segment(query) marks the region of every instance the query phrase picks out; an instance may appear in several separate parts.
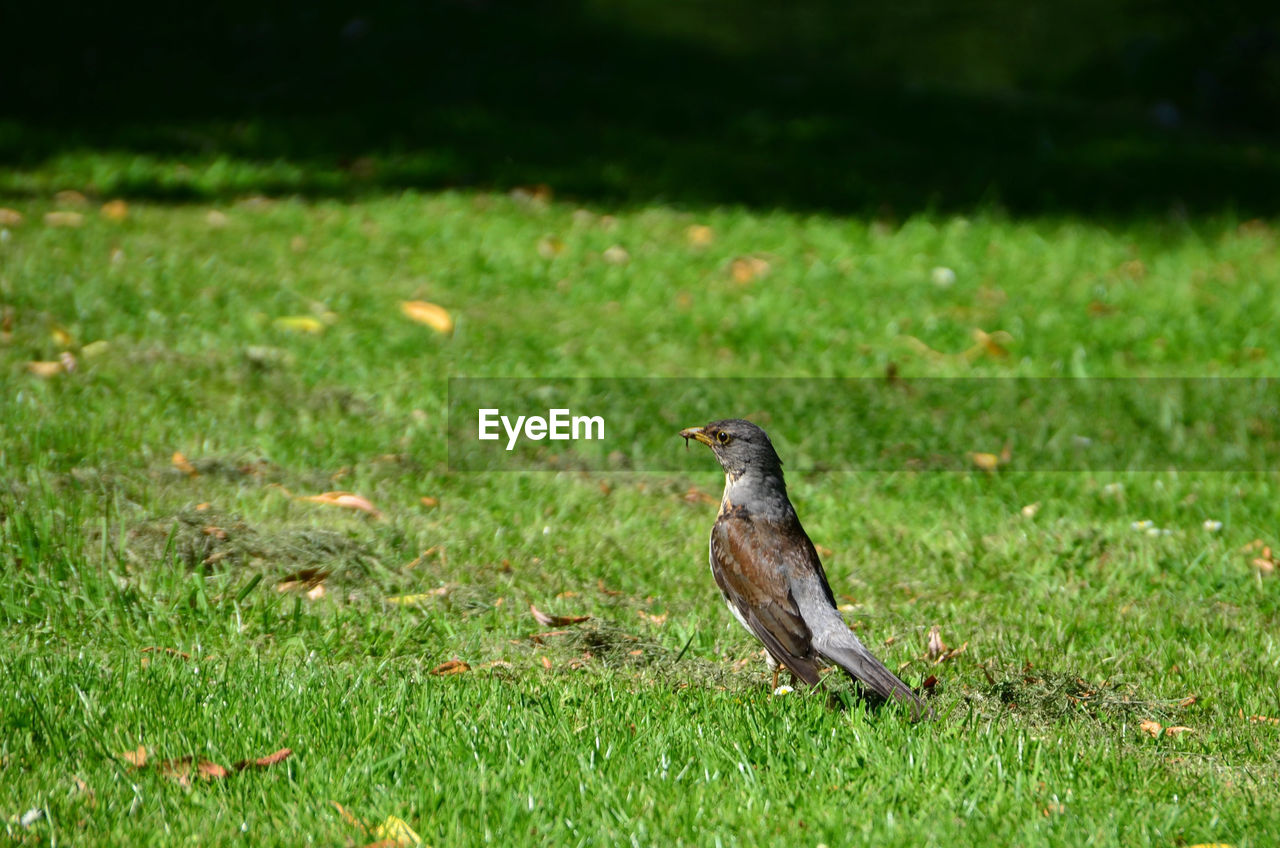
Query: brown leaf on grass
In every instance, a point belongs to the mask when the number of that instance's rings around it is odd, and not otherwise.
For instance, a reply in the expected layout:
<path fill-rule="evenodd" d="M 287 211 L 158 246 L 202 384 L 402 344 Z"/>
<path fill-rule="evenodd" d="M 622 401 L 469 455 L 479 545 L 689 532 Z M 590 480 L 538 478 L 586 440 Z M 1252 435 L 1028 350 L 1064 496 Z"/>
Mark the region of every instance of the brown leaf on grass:
<path fill-rule="evenodd" d="M 46 226 L 62 228 L 75 228 L 79 227 L 83 224 L 84 218 L 82 213 L 70 211 L 53 211 L 47 213 L 43 216 L 43 220 Z"/>
<path fill-rule="evenodd" d="M 1004 331 L 996 331 L 992 333 L 988 333 L 979 328 L 974 328 L 972 332 L 975 344 L 964 352 L 963 356 L 971 361 L 985 355 L 994 358 L 1008 358 L 1009 352 L 1003 345 L 1012 343 L 1013 339 L 1012 335 Z"/>
<path fill-rule="evenodd" d="M 9 208 L 0 208 L 0 226 L 7 227 L 19 226 L 23 221 L 23 217 L 21 213 Z"/>
<path fill-rule="evenodd" d="M 733 280 L 740 285 L 745 285 L 757 279 L 765 277 L 770 272 L 770 263 L 761 257 L 753 256 L 742 256 L 734 259 L 730 264 L 730 273 Z"/>
<path fill-rule="evenodd" d="M 119 757 L 134 767 L 139 769 L 145 767 L 148 761 L 148 754 L 145 746 L 139 745 L 136 749 L 121 753 Z"/>
<path fill-rule="evenodd" d="M 463 661 L 454 659 L 445 662 L 435 667 L 428 673 L 438 676 L 443 676 L 459 674 L 467 672 L 471 670 L 471 666 L 467 663 Z"/>
<path fill-rule="evenodd" d="M 535 605 L 531 603 L 529 608 L 532 615 L 539 624 L 550 627 L 559 627 L 576 624 L 589 620 L 592 617 L 588 615 L 578 616 L 560 616 L 547 614 L 538 609 Z"/>
<path fill-rule="evenodd" d="M 317 495 L 309 496 L 298 496 L 299 500 L 329 505 L 366 512 L 378 520 L 384 516 L 368 499 L 354 493 L 343 491 L 332 491 Z"/>
<path fill-rule="evenodd" d="M 1165 734 L 1171 736 L 1176 737 L 1184 733 L 1194 734 L 1196 731 L 1192 728 L 1184 726 L 1173 726 L 1171 727 L 1166 727 L 1164 731 Z"/>
<path fill-rule="evenodd" d="M 421 505 L 427 508 L 434 508 L 439 506 L 439 502 L 438 498 L 427 496 L 422 496 L 420 500 Z"/>
<path fill-rule="evenodd" d="M 1184 698 L 1179 702 L 1178 706 L 1184 708 L 1194 705 L 1198 699 L 1196 695 L 1191 695 Z"/>
<path fill-rule="evenodd" d="M 619 596 L 624 593 L 620 591 L 607 588 L 602 578 L 598 578 L 597 585 L 598 592 L 608 596 Z"/>
<path fill-rule="evenodd" d="M 100 209 L 100 214 L 105 218 L 114 222 L 120 222 L 126 219 L 128 215 L 129 209 L 127 202 L 121 199 L 114 199 L 104 203 Z"/>
<path fill-rule="evenodd" d="M 400 305 L 401 310 L 404 315 L 414 321 L 430 327 L 440 333 L 447 335 L 452 333 L 454 329 L 454 321 L 449 312 L 439 305 L 424 301 L 403 301 Z"/>
<path fill-rule="evenodd" d="M 242 760 L 234 764 L 233 768 L 238 772 L 248 769 L 263 769 L 271 767 L 281 762 L 293 754 L 292 749 L 288 748 L 282 748 L 268 755 L 252 760 Z"/>
<path fill-rule="evenodd" d="M 1263 723 L 1280 726 L 1280 718 L 1258 715 L 1252 715 L 1247 719 L 1251 723 Z"/>
<path fill-rule="evenodd" d="M 933 659 L 936 659 L 946 652 L 948 649 L 940 634 L 940 625 L 933 625 L 930 629 L 928 636 L 928 656 Z"/>
<path fill-rule="evenodd" d="M 175 782 L 184 787 L 189 787 L 191 783 L 190 779 L 191 775 L 193 758 L 189 756 L 177 759 L 160 761 L 154 764 L 154 769 L 158 774 Z"/>
<path fill-rule="evenodd" d="M 549 657 L 544 655 L 540 659 L 541 663 L 546 670 L 552 670 L 552 663 Z"/>
<path fill-rule="evenodd" d="M 202 528 L 203 535 L 210 536 L 218 540 L 224 540 L 228 538 L 228 532 L 222 528 L 215 525 L 208 525 Z"/>
<path fill-rule="evenodd" d="M 663 624 L 667 621 L 669 614 L 665 614 L 657 615 L 649 613 L 643 610 L 637 610 L 639 617 L 646 621 L 659 626 Z"/>
<path fill-rule="evenodd" d="M 1139 725 L 1140 730 L 1155 738 L 1159 737 L 1163 729 L 1160 723 L 1153 720 L 1142 720 Z"/>
<path fill-rule="evenodd" d="M 197 476 L 199 472 L 181 452 L 174 452 L 171 458 L 171 463 L 176 469 L 182 473 L 192 477 Z"/>
<path fill-rule="evenodd" d="M 554 630 L 531 634 L 528 638 L 532 641 L 538 644 L 544 644 L 544 638 L 568 635 L 572 632 L 570 630 Z"/>

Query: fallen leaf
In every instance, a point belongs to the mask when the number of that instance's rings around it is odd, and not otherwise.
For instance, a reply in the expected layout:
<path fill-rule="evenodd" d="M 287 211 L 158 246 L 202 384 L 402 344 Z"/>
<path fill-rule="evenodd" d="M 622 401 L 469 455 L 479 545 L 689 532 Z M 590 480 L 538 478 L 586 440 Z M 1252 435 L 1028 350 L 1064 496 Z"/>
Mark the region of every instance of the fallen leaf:
<path fill-rule="evenodd" d="M 940 625 L 935 625 L 931 627 L 928 636 L 928 656 L 935 659 L 939 657 L 947 651 L 947 647 L 940 635 Z"/>
<path fill-rule="evenodd" d="M 428 326 L 442 334 L 452 334 L 454 327 L 454 321 L 449 312 L 442 307 L 435 304 L 423 301 L 403 301 L 400 305 L 402 313 L 412 320 Z"/>
<path fill-rule="evenodd" d="M 730 265 L 730 272 L 733 280 L 739 284 L 745 285 L 756 279 L 766 276 L 770 270 L 770 263 L 760 257 L 752 256 L 744 256 L 733 259 Z"/>
<path fill-rule="evenodd" d="M 385 821 L 373 829 L 372 835 L 380 839 L 389 840 L 395 845 L 410 848 L 424 844 L 421 837 L 402 819 L 393 815 L 388 817 Z"/>
<path fill-rule="evenodd" d="M 136 768 L 142 768 L 146 766 L 148 759 L 148 754 L 144 746 L 139 745 L 136 749 L 119 754 L 120 758 Z"/>
<path fill-rule="evenodd" d="M 229 776 L 230 772 L 219 764 L 208 761 L 200 761 L 197 765 L 197 773 L 203 778 L 207 780 L 223 779 Z"/>
<path fill-rule="evenodd" d="M 88 203 L 88 199 L 82 192 L 74 190 L 62 190 L 55 193 L 54 198 L 55 202 L 59 205 L 66 206 L 86 206 Z"/>
<path fill-rule="evenodd" d="M 621 591 L 607 588 L 602 578 L 598 578 L 597 587 L 599 592 L 608 596 L 619 596 L 623 594 Z"/>
<path fill-rule="evenodd" d="M 1280 726 L 1280 718 L 1258 715 L 1252 715 L 1247 719 L 1252 723 L 1265 723 L 1273 725 Z"/>
<path fill-rule="evenodd" d="M 552 663 L 548 656 L 541 656 L 541 662 L 544 668 L 548 670 L 552 669 Z"/>
<path fill-rule="evenodd" d="M 975 344 L 964 353 L 965 357 L 971 360 L 986 355 L 995 358 L 1006 358 L 1009 354 L 1008 350 L 1002 345 L 1012 343 L 1013 337 L 1005 331 L 998 331 L 989 334 L 979 328 L 974 328 L 972 332 Z"/>
<path fill-rule="evenodd" d="M 439 501 L 436 497 L 424 496 L 420 498 L 420 503 L 427 508 L 434 508 L 439 506 Z"/>
<path fill-rule="evenodd" d="M 686 237 L 690 245 L 697 247 L 705 247 L 711 244 L 714 238 L 714 234 L 710 226 L 703 225 L 695 225 L 689 226 L 686 230 Z"/>
<path fill-rule="evenodd" d="M 324 330 L 325 324 L 319 319 L 309 316 L 282 316 L 274 319 L 273 323 L 277 328 L 310 334 L 319 334 Z"/>
<path fill-rule="evenodd" d="M 381 519 L 384 515 L 368 500 L 351 492 L 339 491 L 333 491 L 311 496 L 299 496 L 299 500 L 313 502 L 366 512 L 376 518 Z"/>
<path fill-rule="evenodd" d="M 537 622 L 544 626 L 557 627 L 580 623 L 590 619 L 590 615 L 578 616 L 562 616 L 550 615 L 539 610 L 532 602 L 530 605 L 530 612 Z"/>
<path fill-rule="evenodd" d="M 1183 708 L 1188 707 L 1194 705 L 1197 701 L 1197 695 L 1192 695 L 1183 699 L 1179 702 L 1178 706 Z"/>
<path fill-rule="evenodd" d="M 67 372 L 64 362 L 60 360 L 54 361 L 33 361 L 25 363 L 27 370 L 34 375 L 43 379 L 48 379 Z"/>
<path fill-rule="evenodd" d="M 442 586 L 428 592 L 411 594 L 385 598 L 388 603 L 403 605 L 416 605 L 435 597 L 440 597 L 448 594 L 448 587 Z"/>
<path fill-rule="evenodd" d="M 228 538 L 228 534 L 226 530 L 214 525 L 209 525 L 202 528 L 203 535 L 210 536 L 218 540 L 224 540 Z"/>
<path fill-rule="evenodd" d="M 54 211 L 46 213 L 43 217 L 43 220 L 46 225 L 52 227 L 57 227 L 74 228 L 79 227 L 83 224 L 84 216 L 78 212 L 66 211 Z"/>
<path fill-rule="evenodd" d="M 276 765 L 289 757 L 293 753 L 291 748 L 282 748 L 272 753 L 260 758 L 253 760 L 243 760 L 236 763 L 233 767 L 236 771 L 243 771 L 250 768 L 257 769 L 264 769 Z"/>
<path fill-rule="evenodd" d="M 1192 728 L 1184 726 L 1173 726 L 1165 728 L 1164 734 L 1176 737 L 1184 733 L 1189 733 L 1194 734 L 1196 731 Z"/>
<path fill-rule="evenodd" d="M 466 662 L 454 659 L 443 663 L 432 669 L 429 673 L 433 675 L 442 676 L 459 674 L 467 672 L 471 670 L 470 665 Z"/>
<path fill-rule="evenodd" d="M 974 466 L 983 471 L 988 472 L 995 471 L 998 467 L 1000 462 L 999 458 L 996 454 L 984 452 L 970 452 L 969 456 Z"/>
<path fill-rule="evenodd" d="M 22 214 L 13 209 L 5 208 L 0 208 L 0 226 L 10 227 L 20 225 L 24 220 Z"/>
<path fill-rule="evenodd" d="M 657 615 L 649 613 L 643 610 L 637 610 L 639 617 L 653 624 L 660 626 L 666 622 L 669 614 L 665 614 Z"/>
<path fill-rule="evenodd" d="M 126 219 L 129 211 L 128 204 L 123 199 L 114 199 L 102 205 L 100 212 L 101 215 L 109 220 L 116 222 L 120 222 Z"/>

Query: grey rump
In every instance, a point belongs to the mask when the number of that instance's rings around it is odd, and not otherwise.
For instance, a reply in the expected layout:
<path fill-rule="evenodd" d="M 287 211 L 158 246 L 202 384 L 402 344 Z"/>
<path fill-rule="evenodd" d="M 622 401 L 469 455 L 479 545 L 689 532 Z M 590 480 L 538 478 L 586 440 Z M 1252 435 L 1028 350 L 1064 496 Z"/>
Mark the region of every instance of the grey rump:
<path fill-rule="evenodd" d="M 709 445 L 724 470 L 726 481 L 720 509 L 710 537 L 710 562 L 712 573 L 735 617 L 764 644 L 777 685 L 778 666 L 784 666 L 811 687 L 819 682 L 819 667 L 824 660 L 836 665 L 881 697 L 904 703 L 917 720 L 933 712 L 902 681 L 873 656 L 848 627 L 839 612 L 818 555 L 787 496 L 781 461 L 764 430 L 744 419 L 728 419 L 681 431 L 680 436 Z"/>

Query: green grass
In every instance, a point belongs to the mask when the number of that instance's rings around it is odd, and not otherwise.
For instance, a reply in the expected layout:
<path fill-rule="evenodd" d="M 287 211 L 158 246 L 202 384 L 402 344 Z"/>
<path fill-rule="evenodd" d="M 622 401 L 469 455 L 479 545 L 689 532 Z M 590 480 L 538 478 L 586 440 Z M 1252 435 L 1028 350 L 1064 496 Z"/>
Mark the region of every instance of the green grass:
<path fill-rule="evenodd" d="M 900 223 L 723 208 L 589 208 L 482 193 L 405 194 L 358 199 L 133 205 L 120 223 L 87 206 L 79 229 L 43 225 L 54 201 L 36 193 L 5 201 L 25 216 L 0 245 L 0 300 L 9 334 L 0 350 L 0 628 L 0 807 L 14 841 L 36 844 L 363 844 L 370 841 L 328 803 L 375 823 L 398 815 L 431 844 L 644 845 L 1266 845 L 1280 828 L 1278 727 L 1247 718 L 1280 715 L 1277 585 L 1239 549 L 1258 537 L 1275 547 L 1275 473 L 793 473 L 793 497 L 854 627 L 913 684 L 935 674 L 937 722 L 913 726 L 893 711 L 866 712 L 843 682 L 827 681 L 853 708 L 831 711 L 823 697 L 770 697 L 758 648 L 725 611 L 704 564 L 714 506 L 685 496 L 691 486 L 716 498 L 720 476 L 706 452 L 691 452 L 681 474 L 448 473 L 444 448 L 448 376 L 878 376 L 893 362 L 903 376 L 1275 375 L 1280 269 L 1273 224 L 1220 218 L 1144 218 L 1102 227 L 1075 219 L 916 215 Z M 291 747 L 283 764 L 188 787 L 120 758 L 142 744 L 156 761 L 192 756 L 225 764 Z M 973 328 L 1010 333 L 1007 357 L 933 358 L 904 337 L 950 355 L 970 347 Z M 439 335 L 399 313 L 405 298 L 439 302 L 457 319 L 453 336 Z M 385 519 L 289 497 L 336 489 L 369 497 Z M 592 619 L 540 640 L 528 606 Z M 329 571 L 322 599 L 276 589 L 303 568 Z M 767 276 L 734 283 L 728 263 L 743 254 L 767 258 Z M 963 653 L 937 666 L 923 658 L 931 625 Z M 76 371 L 41 380 L 24 364 L 76 354 Z M 280 316 L 316 316 L 320 334 L 282 329 Z M 1193 727 L 1193 733 L 1151 739 L 1141 721 Z M 698 249 L 684 235 L 693 223 L 711 226 L 714 242 Z M 429 673 L 452 658 L 473 668 L 453 677 Z M 1154 538 L 1130 527 L 1144 518 L 1174 532 Z M 956 270 L 952 287 L 930 281 L 935 265 Z M 565 247 L 549 260 L 537 248 L 550 235 Z M 767 410 L 776 419 L 805 420 L 804 408 Z M 613 244 L 629 251 L 624 266 L 602 259 Z M 16 820 L 32 807 L 48 814 L 28 829 Z M 199 474 L 177 471 L 172 454 L 182 452 Z M 387 599 L 445 589 L 406 606 Z M 750 411 L 712 408 L 704 419 Z"/>

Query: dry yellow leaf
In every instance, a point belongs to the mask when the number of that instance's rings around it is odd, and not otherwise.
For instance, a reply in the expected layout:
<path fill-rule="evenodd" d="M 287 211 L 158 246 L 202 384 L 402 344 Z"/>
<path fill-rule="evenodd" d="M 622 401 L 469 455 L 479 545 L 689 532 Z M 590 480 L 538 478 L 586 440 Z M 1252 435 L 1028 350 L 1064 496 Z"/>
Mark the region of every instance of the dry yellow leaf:
<path fill-rule="evenodd" d="M 704 247 L 710 245 L 714 239 L 714 234 L 710 226 L 703 225 L 692 225 L 686 229 L 686 237 L 690 245 L 697 247 Z"/>
<path fill-rule="evenodd" d="M 1141 730 L 1154 738 L 1159 736 L 1163 729 L 1161 724 L 1153 720 L 1142 720 L 1139 725 Z"/>
<path fill-rule="evenodd" d="M 124 752 L 118 756 L 136 768 L 141 768 L 145 766 L 147 762 L 148 756 L 145 746 L 139 745 L 136 749 Z"/>
<path fill-rule="evenodd" d="M 83 223 L 84 216 L 80 212 L 62 211 L 53 211 L 45 214 L 43 218 L 45 225 L 52 227 L 70 227 L 68 228 L 80 227 Z"/>
<path fill-rule="evenodd" d="M 426 325 L 443 334 L 452 334 L 454 327 L 453 318 L 447 310 L 436 304 L 424 301 L 403 301 L 400 305 L 403 313 L 412 320 Z"/>
<path fill-rule="evenodd" d="M 1000 459 L 996 454 L 985 452 L 971 452 L 969 456 L 974 466 L 983 471 L 989 472 L 994 471 L 999 467 Z"/>
<path fill-rule="evenodd" d="M 448 591 L 447 587 L 441 587 L 427 592 L 396 596 L 386 598 L 386 602 L 401 605 L 416 605 L 432 598 L 446 595 Z"/>
<path fill-rule="evenodd" d="M 27 370 L 34 375 L 41 378 L 48 379 L 66 372 L 66 368 L 62 360 L 55 361 L 33 361 L 26 363 Z"/>
<path fill-rule="evenodd" d="M 20 225 L 24 220 L 22 214 L 13 209 L 5 208 L 0 208 L 0 226 L 10 227 Z"/>
<path fill-rule="evenodd" d="M 115 199 L 103 204 L 99 212 L 103 217 L 115 222 L 121 222 L 127 218 L 129 211 L 128 203 L 121 199 Z"/>
<path fill-rule="evenodd" d="M 433 675 L 440 676 L 452 675 L 464 673 L 471 670 L 470 665 L 464 661 L 454 659 L 447 661 L 433 668 L 429 673 Z"/>
<path fill-rule="evenodd" d="M 322 332 L 325 326 L 323 322 L 311 316 L 282 316 L 274 320 L 274 325 L 282 329 L 313 334 L 318 334 Z"/>
<path fill-rule="evenodd" d="M 303 496 L 299 498 L 301 500 L 363 511 L 372 515 L 376 518 L 381 518 L 382 514 L 368 499 L 353 493 L 342 491 L 334 491 L 312 496 Z"/>
<path fill-rule="evenodd" d="M 390 841 L 397 846 L 404 848 L 412 848 L 423 845 L 423 839 L 403 820 L 393 815 L 391 815 L 381 824 L 372 829 L 371 835 L 378 839 Z"/>

